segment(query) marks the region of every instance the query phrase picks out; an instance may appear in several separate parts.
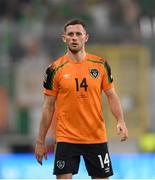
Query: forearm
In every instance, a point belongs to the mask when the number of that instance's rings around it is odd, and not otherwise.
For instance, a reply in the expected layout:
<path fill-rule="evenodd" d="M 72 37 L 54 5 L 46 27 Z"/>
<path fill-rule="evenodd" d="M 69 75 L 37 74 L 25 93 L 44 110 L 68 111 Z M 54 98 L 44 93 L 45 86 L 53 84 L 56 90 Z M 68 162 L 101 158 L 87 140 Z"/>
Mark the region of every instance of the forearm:
<path fill-rule="evenodd" d="M 45 143 L 45 139 L 46 135 L 51 123 L 54 111 L 54 106 L 50 107 L 44 106 L 43 109 L 42 115 L 40 123 L 39 132 L 38 136 L 37 143 L 43 144 Z"/>
<path fill-rule="evenodd" d="M 124 121 L 123 112 L 122 107 L 118 96 L 116 93 L 114 94 L 109 95 L 108 100 L 111 111 L 114 116 L 117 120 L 118 121 Z"/>

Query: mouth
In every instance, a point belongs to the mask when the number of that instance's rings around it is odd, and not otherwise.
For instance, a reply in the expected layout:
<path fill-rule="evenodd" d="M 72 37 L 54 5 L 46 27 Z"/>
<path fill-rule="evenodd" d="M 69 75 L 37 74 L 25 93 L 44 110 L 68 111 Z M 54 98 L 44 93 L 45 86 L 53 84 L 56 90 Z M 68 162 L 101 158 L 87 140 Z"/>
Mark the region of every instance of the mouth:
<path fill-rule="evenodd" d="M 78 46 L 78 43 L 72 43 L 70 44 L 74 47 Z"/>

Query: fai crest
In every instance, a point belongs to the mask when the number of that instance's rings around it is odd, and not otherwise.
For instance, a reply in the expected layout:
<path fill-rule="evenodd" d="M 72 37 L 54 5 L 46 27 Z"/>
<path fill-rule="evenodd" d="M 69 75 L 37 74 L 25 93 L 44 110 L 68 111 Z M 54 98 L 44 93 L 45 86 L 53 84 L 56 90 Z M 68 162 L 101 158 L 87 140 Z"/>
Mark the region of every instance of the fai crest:
<path fill-rule="evenodd" d="M 65 161 L 59 160 L 57 162 L 57 166 L 59 169 L 63 169 L 65 165 Z"/>
<path fill-rule="evenodd" d="M 99 74 L 99 71 L 96 69 L 91 69 L 90 71 L 90 75 L 95 78 L 97 78 Z"/>

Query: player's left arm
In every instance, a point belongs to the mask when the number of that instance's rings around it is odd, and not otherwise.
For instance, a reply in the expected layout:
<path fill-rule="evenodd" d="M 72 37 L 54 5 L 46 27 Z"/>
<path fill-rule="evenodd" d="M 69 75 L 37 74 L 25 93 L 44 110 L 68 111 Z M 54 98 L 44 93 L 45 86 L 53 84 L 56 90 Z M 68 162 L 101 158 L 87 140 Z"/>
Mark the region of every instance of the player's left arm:
<path fill-rule="evenodd" d="M 116 92 L 114 87 L 106 91 L 105 92 L 105 93 L 107 97 L 111 111 L 116 119 L 117 119 L 117 134 L 120 135 L 121 139 L 121 141 L 125 141 L 128 137 L 128 130 L 125 123 L 124 119 L 123 112 L 119 97 L 118 96 Z"/>

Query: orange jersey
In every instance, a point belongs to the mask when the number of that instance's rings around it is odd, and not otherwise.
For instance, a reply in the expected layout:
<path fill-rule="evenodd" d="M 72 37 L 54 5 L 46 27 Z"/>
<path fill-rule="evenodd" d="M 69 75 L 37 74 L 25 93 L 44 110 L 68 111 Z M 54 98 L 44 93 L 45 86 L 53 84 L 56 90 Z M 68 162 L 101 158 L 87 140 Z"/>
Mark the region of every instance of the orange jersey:
<path fill-rule="evenodd" d="M 55 61 L 47 68 L 45 77 L 44 86 L 44 94 L 57 97 L 56 102 L 56 142 L 67 142 L 81 144 L 87 144 L 102 143 L 107 141 L 105 122 L 103 118 L 102 111 L 102 90 L 107 91 L 113 87 L 113 81 L 110 68 L 107 62 L 103 59 L 95 55 L 87 54 L 85 59 L 79 62 L 72 61 L 66 54 Z"/>

